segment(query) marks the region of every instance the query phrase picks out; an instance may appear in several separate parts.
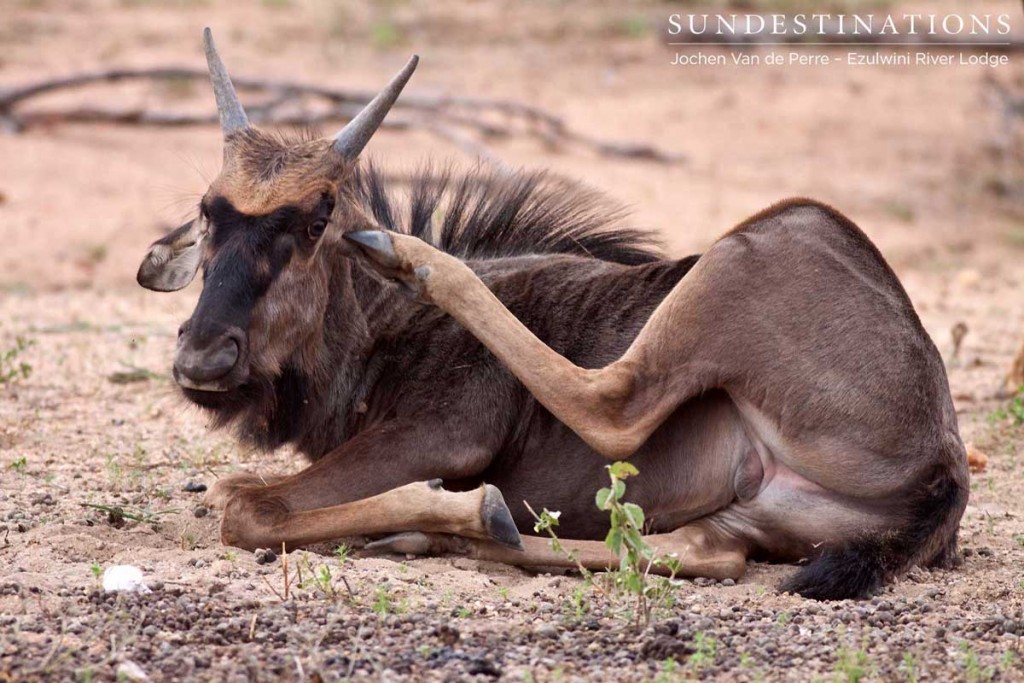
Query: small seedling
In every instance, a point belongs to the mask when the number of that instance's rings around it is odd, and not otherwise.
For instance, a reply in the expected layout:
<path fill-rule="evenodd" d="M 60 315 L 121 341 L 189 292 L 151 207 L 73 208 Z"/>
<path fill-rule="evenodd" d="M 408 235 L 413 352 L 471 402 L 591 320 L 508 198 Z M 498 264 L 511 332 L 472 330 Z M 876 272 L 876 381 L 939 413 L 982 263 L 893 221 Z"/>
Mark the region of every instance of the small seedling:
<path fill-rule="evenodd" d="M 16 337 L 14 346 L 0 353 L 0 384 L 12 383 L 28 378 L 31 374 L 34 367 L 20 358 L 25 351 L 36 343 L 20 335 Z"/>
<path fill-rule="evenodd" d="M 900 668 L 905 678 L 908 683 L 917 683 L 918 679 L 917 666 L 917 660 L 915 655 L 909 652 L 905 652 L 902 657 L 902 661 Z"/>
<path fill-rule="evenodd" d="M 130 506 L 114 506 L 86 503 L 81 503 L 82 506 L 106 512 L 111 523 L 116 526 L 126 519 L 132 521 L 154 525 L 160 524 L 161 516 L 182 512 L 178 508 L 158 510 L 152 510 L 148 508 L 141 508 Z"/>
<path fill-rule="evenodd" d="M 24 475 L 27 470 L 27 457 L 23 456 L 16 459 L 9 464 L 9 468 L 15 471 L 20 475 Z"/>
<path fill-rule="evenodd" d="M 996 674 L 995 668 L 991 666 L 982 668 L 979 656 L 969 642 L 963 641 L 960 646 L 960 648 L 964 655 L 963 665 L 964 679 L 970 683 L 980 683 L 993 680 Z"/>
<path fill-rule="evenodd" d="M 697 632 L 694 638 L 694 652 L 689 658 L 688 665 L 694 673 L 699 675 L 702 670 L 714 664 L 716 656 L 717 644 L 715 640 L 702 632 Z"/>
<path fill-rule="evenodd" d="M 389 615 L 394 611 L 394 602 L 391 593 L 391 586 L 387 582 L 377 587 L 374 596 L 374 601 L 371 607 L 372 611 L 382 617 Z"/>
<path fill-rule="evenodd" d="M 103 569 L 101 565 L 97 562 L 93 562 L 90 566 L 90 571 L 95 580 L 98 582 L 100 581 L 103 573 Z"/>
<path fill-rule="evenodd" d="M 867 653 L 862 650 L 851 650 L 843 646 L 838 653 L 838 658 L 833 671 L 836 682 L 853 683 L 858 683 L 870 675 L 870 661 Z"/>
<path fill-rule="evenodd" d="M 678 679 L 678 664 L 674 657 L 670 657 L 662 662 L 660 671 L 656 679 L 657 683 L 672 683 Z"/>

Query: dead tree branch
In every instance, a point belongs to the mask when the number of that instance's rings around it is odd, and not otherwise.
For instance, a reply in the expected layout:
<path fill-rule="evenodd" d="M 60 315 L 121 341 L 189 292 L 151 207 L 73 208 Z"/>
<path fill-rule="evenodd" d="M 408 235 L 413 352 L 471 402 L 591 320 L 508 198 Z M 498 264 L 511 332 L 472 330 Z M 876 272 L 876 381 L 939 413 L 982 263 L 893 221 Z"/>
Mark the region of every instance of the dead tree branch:
<path fill-rule="evenodd" d="M 400 98 L 384 126 L 391 129 L 421 129 L 452 143 L 467 153 L 489 161 L 498 158 L 487 146 L 487 141 L 516 136 L 534 139 L 554 149 L 574 145 L 604 156 L 636 159 L 665 163 L 679 163 L 684 157 L 646 144 L 602 139 L 570 130 L 562 119 L 544 110 L 515 101 L 409 93 Z M 205 81 L 208 72 L 199 69 L 168 67 L 145 69 L 115 69 L 82 73 L 0 90 L 0 126 L 10 132 L 18 133 L 29 129 L 66 123 L 98 123 L 166 127 L 210 125 L 217 123 L 216 115 L 142 109 L 108 109 L 86 106 L 63 109 L 33 109 L 24 107 L 30 100 L 44 95 L 98 85 L 132 81 Z M 246 107 L 251 121 L 258 124 L 312 126 L 351 119 L 376 93 L 289 82 L 240 77 L 233 80 L 237 88 L 265 96 L 265 100 Z"/>

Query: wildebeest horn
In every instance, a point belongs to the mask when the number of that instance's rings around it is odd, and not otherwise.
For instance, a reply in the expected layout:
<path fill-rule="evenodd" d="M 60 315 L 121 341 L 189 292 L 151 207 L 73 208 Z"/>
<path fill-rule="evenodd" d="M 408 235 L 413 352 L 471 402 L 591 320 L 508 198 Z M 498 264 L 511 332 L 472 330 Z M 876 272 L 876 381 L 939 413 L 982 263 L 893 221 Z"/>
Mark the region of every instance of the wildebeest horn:
<path fill-rule="evenodd" d="M 376 131 L 395 102 L 414 71 L 418 63 L 418 56 L 414 54 L 403 68 L 378 95 L 335 136 L 333 148 L 350 160 L 356 158 Z"/>
<path fill-rule="evenodd" d="M 216 98 L 219 116 L 224 135 L 249 127 L 249 122 L 225 67 L 218 54 L 213 40 L 211 31 L 208 27 L 203 30 L 204 46 L 211 81 Z"/>

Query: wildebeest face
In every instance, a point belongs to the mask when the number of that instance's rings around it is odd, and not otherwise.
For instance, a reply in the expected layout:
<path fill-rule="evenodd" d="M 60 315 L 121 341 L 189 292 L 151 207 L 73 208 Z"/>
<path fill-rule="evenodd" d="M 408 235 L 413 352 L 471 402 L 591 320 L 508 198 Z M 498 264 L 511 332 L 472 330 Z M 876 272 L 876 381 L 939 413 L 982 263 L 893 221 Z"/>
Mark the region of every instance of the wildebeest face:
<path fill-rule="evenodd" d="M 225 168 L 202 199 L 198 217 L 154 244 L 139 270 L 139 280 L 144 286 L 165 291 L 185 287 L 200 267 L 203 272 L 204 286 L 194 313 L 180 328 L 173 372 L 177 384 L 193 391 L 228 391 L 245 383 L 253 369 L 265 378 L 278 375 L 281 365 L 319 329 L 326 305 L 328 272 L 320 251 L 323 243 L 336 238 L 330 229 L 341 182 L 350 163 L 330 150 L 330 140 L 289 143 L 250 128 L 230 135 Z"/>
<path fill-rule="evenodd" d="M 201 201 L 198 217 L 151 245 L 137 275 L 140 285 L 159 291 L 175 291 L 188 285 L 201 267 L 204 278 L 203 290 L 192 316 L 180 327 L 173 371 L 174 378 L 192 401 L 214 406 L 215 393 L 229 392 L 251 381 L 276 377 L 288 359 L 300 354 L 321 329 L 328 296 L 329 268 L 323 252 L 334 251 L 327 245 L 340 243 L 344 230 L 365 227 L 365 219 L 345 190 L 359 154 L 415 69 L 415 56 L 381 93 L 334 138 L 290 141 L 251 128 L 207 31 L 203 34 L 225 140 L 224 167 Z"/>

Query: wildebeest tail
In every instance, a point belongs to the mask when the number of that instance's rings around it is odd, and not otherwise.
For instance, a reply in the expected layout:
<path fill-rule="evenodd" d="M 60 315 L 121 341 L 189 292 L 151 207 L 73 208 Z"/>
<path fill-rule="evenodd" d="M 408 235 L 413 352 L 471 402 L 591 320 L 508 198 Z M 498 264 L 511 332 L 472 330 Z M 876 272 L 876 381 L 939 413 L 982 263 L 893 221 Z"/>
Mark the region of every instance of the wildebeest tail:
<path fill-rule="evenodd" d="M 911 494 L 905 525 L 901 528 L 834 547 L 828 547 L 781 586 L 781 590 L 796 593 L 807 598 L 823 600 L 856 599 L 866 597 L 886 583 L 918 564 L 926 566 L 950 566 L 958 562 L 957 535 L 960 519 L 967 504 L 968 490 L 965 458 L 962 465 L 937 467 L 930 477 L 924 477 L 925 484 Z"/>

